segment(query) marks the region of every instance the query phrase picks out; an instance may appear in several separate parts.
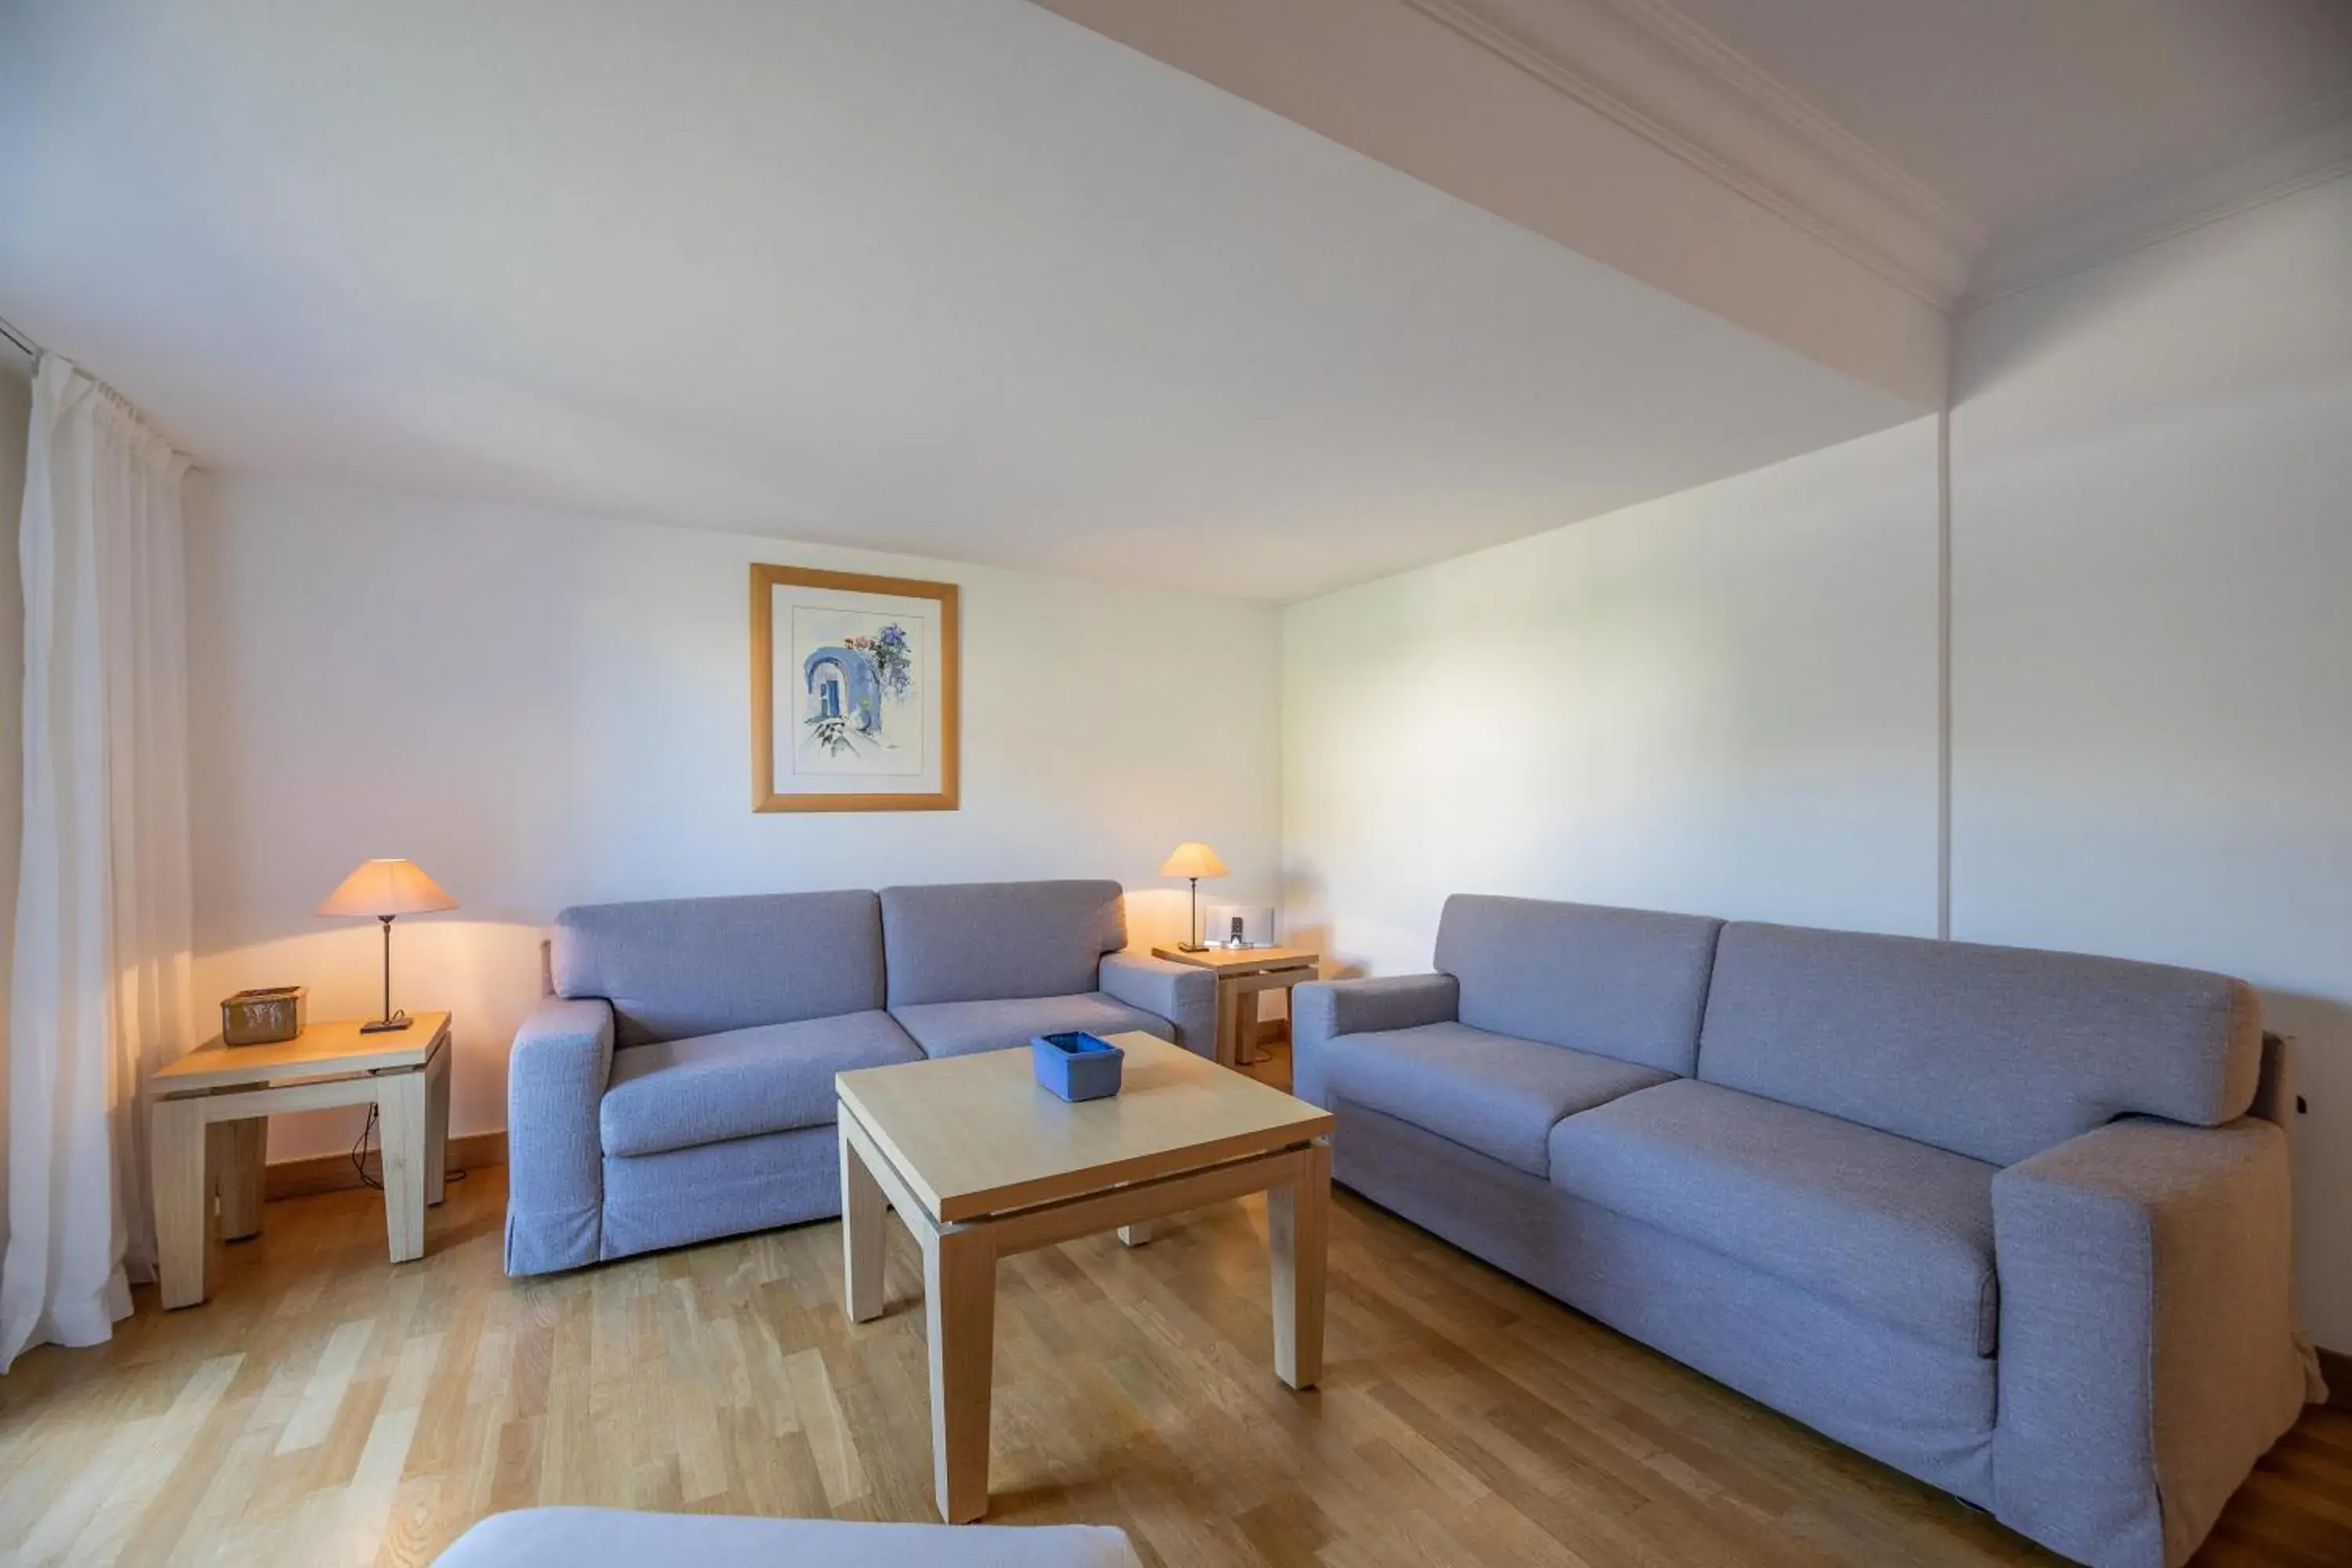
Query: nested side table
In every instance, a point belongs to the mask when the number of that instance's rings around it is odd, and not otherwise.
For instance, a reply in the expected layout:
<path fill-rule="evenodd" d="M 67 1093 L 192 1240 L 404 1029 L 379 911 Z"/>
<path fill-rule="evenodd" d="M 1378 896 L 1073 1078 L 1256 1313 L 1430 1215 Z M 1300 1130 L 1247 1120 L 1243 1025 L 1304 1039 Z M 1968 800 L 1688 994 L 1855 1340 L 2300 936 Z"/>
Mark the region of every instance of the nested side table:
<path fill-rule="evenodd" d="M 396 1264 L 423 1257 L 425 1208 L 444 1200 L 449 1100 L 450 1014 L 418 1013 L 405 1031 L 362 1034 L 358 1020 L 311 1024 L 289 1042 L 230 1047 L 216 1038 L 162 1069 L 151 1081 L 151 1158 L 163 1305 L 168 1309 L 199 1304 L 208 1295 L 216 1239 L 249 1237 L 261 1228 L 268 1115 L 363 1103 L 377 1107 L 390 1258 Z M 215 1237 L 211 1212 L 215 1189 L 220 1198 L 220 1226 Z"/>
<path fill-rule="evenodd" d="M 1305 950 L 1282 947 L 1234 949 L 1213 948 L 1191 952 L 1176 947 L 1157 946 L 1152 951 L 1154 957 L 1213 971 L 1216 976 L 1216 1061 L 1230 1068 L 1256 1062 L 1255 1037 L 1258 1026 L 1256 995 L 1270 990 L 1290 991 L 1294 985 L 1318 978 L 1318 955 Z"/>

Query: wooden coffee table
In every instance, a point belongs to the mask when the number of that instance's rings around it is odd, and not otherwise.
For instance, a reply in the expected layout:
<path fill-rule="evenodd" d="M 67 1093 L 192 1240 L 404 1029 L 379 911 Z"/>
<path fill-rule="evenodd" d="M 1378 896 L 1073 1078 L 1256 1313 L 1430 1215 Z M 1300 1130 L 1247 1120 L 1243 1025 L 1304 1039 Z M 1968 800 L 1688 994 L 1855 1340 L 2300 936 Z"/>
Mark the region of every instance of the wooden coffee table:
<path fill-rule="evenodd" d="M 923 1250 L 936 1501 L 948 1522 L 971 1521 L 986 1512 L 996 1258 L 1116 1228 L 1131 1246 L 1148 1238 L 1150 1220 L 1264 1190 L 1268 1197 L 1276 1373 L 1293 1389 L 1309 1388 L 1320 1378 L 1329 1182 L 1329 1112 L 1139 1032 L 1110 1037 L 1126 1053 L 1122 1093 L 1110 1099 L 1069 1105 L 1034 1083 L 1028 1050 L 1004 1050 L 843 1072 L 836 1075 L 848 1316 L 867 1322 L 883 1312 L 885 1208 L 895 1208 Z"/>

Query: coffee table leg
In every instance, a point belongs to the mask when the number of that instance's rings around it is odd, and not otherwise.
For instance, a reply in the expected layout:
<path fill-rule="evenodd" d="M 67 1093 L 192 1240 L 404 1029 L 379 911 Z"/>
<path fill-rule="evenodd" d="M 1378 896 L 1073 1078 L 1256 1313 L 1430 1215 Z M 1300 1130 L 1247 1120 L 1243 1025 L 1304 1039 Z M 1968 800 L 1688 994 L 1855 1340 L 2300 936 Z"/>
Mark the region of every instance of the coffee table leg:
<path fill-rule="evenodd" d="M 1300 1174 L 1294 1184 L 1271 1189 L 1267 1195 L 1276 1365 L 1282 1381 L 1293 1389 L 1307 1389 L 1320 1380 L 1324 1326 L 1330 1161 L 1328 1142 L 1318 1141 L 1301 1152 Z"/>
<path fill-rule="evenodd" d="M 886 1197 L 878 1183 L 845 1130 L 836 1122 L 842 1189 L 845 1280 L 847 1315 L 853 1322 L 868 1322 L 881 1314 L 884 1303 Z"/>
<path fill-rule="evenodd" d="M 940 1230 L 925 1247 L 927 1320 L 936 1501 L 943 1520 L 951 1524 L 981 1519 L 987 1508 L 995 1274 L 994 1239 L 985 1226 Z"/>
<path fill-rule="evenodd" d="M 1145 1220 L 1118 1227 L 1116 1234 L 1123 1246 L 1132 1248 L 1147 1245 L 1153 1239 L 1156 1233 L 1156 1221 Z"/>

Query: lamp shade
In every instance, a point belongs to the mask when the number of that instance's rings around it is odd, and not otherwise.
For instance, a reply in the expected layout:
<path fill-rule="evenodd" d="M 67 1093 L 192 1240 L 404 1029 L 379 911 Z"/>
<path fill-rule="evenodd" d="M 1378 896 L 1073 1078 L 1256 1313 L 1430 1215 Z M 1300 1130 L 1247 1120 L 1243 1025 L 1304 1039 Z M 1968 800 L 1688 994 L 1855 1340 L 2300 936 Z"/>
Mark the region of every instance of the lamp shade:
<path fill-rule="evenodd" d="M 366 860 L 342 880 L 314 912 L 321 916 L 356 916 L 384 917 L 446 910 L 457 908 L 457 901 L 414 863 L 404 858 L 393 858 Z"/>
<path fill-rule="evenodd" d="M 1177 847 L 1160 868 L 1160 874 L 1169 877 L 1181 877 L 1189 879 L 1228 875 L 1227 868 L 1209 846 L 1200 841 L 1185 841 Z"/>

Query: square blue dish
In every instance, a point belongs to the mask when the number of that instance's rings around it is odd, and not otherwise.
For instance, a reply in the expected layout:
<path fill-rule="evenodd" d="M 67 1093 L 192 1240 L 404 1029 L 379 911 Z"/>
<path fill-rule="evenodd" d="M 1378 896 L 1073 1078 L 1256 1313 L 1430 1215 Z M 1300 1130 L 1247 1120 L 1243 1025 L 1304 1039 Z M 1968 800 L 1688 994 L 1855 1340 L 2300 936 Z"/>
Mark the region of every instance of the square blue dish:
<path fill-rule="evenodd" d="M 1038 1083 L 1066 1101 L 1076 1102 L 1115 1096 L 1120 1090 L 1124 1053 L 1119 1047 L 1088 1032 L 1062 1032 L 1032 1037 L 1033 1068 Z"/>

